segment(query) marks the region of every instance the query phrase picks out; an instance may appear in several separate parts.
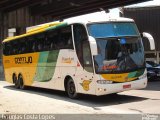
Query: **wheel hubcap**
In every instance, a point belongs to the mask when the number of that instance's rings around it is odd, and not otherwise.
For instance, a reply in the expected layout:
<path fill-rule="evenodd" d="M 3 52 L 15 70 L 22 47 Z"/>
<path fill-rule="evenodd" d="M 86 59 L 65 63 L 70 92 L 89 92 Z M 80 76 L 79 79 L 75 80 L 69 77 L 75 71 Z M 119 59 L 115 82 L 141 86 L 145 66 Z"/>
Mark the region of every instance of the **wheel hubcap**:
<path fill-rule="evenodd" d="M 74 94 L 75 92 L 75 87 L 73 82 L 71 82 L 69 88 L 69 92 L 70 94 Z"/>

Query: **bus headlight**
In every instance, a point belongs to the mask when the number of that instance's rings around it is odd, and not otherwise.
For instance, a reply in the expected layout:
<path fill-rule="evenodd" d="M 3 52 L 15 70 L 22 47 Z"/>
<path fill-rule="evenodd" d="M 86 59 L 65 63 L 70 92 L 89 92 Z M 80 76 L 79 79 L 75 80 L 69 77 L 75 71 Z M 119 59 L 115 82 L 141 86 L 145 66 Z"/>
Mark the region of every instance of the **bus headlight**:
<path fill-rule="evenodd" d="M 114 82 L 107 80 L 106 80 L 97 80 L 97 83 L 100 84 L 110 84 Z"/>
<path fill-rule="evenodd" d="M 139 77 L 139 79 L 143 79 L 147 77 L 147 74 L 143 74 L 143 75 Z"/>

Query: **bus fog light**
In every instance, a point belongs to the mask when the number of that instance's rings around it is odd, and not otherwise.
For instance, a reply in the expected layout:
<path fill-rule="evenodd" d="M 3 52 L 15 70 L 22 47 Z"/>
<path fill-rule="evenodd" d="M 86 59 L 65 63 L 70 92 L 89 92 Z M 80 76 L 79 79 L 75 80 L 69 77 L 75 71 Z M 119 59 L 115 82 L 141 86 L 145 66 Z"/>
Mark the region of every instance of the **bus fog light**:
<path fill-rule="evenodd" d="M 103 89 L 102 88 L 98 88 L 98 91 L 103 91 Z"/>
<path fill-rule="evenodd" d="M 111 84 L 112 82 L 113 81 L 105 80 L 97 80 L 97 83 L 100 84 Z"/>

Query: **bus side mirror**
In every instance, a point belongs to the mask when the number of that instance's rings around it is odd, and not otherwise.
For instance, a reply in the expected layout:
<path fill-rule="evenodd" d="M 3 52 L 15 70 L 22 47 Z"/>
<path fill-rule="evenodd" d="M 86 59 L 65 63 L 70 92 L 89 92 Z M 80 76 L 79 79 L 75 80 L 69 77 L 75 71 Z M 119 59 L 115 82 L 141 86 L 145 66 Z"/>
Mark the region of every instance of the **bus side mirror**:
<path fill-rule="evenodd" d="M 91 36 L 89 36 L 89 41 L 92 55 L 97 55 L 98 54 L 97 49 L 97 44 L 95 38 L 94 38 Z"/>
<path fill-rule="evenodd" d="M 154 39 L 152 35 L 146 32 L 144 32 L 143 31 L 142 36 L 148 39 L 150 44 L 150 50 L 155 50 L 155 43 Z"/>

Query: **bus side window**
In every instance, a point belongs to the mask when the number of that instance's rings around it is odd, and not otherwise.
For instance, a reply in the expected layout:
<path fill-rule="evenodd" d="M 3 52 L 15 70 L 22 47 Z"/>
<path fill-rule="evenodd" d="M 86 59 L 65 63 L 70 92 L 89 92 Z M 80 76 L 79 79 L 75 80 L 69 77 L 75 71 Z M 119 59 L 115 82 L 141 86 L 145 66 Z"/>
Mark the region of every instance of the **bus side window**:
<path fill-rule="evenodd" d="M 45 34 L 44 43 L 44 51 L 47 51 L 48 49 L 48 39 L 46 35 Z"/>
<path fill-rule="evenodd" d="M 78 58 L 82 66 L 83 66 L 83 57 L 82 50 L 83 52 L 82 45 L 83 41 L 87 41 L 88 37 L 87 39 L 87 34 L 86 30 L 84 26 L 80 24 L 74 24 L 73 27 L 74 31 L 73 29 L 74 35 L 74 39 L 76 51 Z"/>
<path fill-rule="evenodd" d="M 24 54 L 25 52 L 25 40 L 24 39 L 26 38 L 22 38 L 15 41 L 15 42 L 19 43 L 17 45 L 16 54 Z"/>
<path fill-rule="evenodd" d="M 72 36 L 71 26 L 68 26 L 60 29 L 60 33 L 59 33 L 61 37 L 60 37 L 59 41 L 60 40 L 58 43 L 60 44 L 58 45 L 60 48 L 61 49 L 73 49 L 73 45 Z"/>
<path fill-rule="evenodd" d="M 8 43 L 7 42 L 2 44 L 3 46 L 3 54 L 7 56 L 8 54 Z"/>
<path fill-rule="evenodd" d="M 15 54 L 14 52 L 15 55 L 18 54 L 22 53 L 22 47 L 20 43 L 21 41 L 19 43 L 19 40 L 14 40 L 14 46 L 13 46 L 15 49 Z"/>
<path fill-rule="evenodd" d="M 7 56 L 7 52 L 8 54 L 7 49 L 7 43 L 3 43 L 3 54 Z"/>
<path fill-rule="evenodd" d="M 45 51 L 45 33 L 39 33 L 41 34 L 37 34 L 35 37 L 35 41 L 37 41 L 37 50 L 38 52 L 43 51 Z"/>
<path fill-rule="evenodd" d="M 36 52 L 37 50 L 37 46 L 36 41 L 32 41 L 32 52 Z"/>
<path fill-rule="evenodd" d="M 18 46 L 16 41 L 15 40 L 10 42 L 11 46 L 11 55 L 13 55 L 17 54 L 17 50 Z"/>
<path fill-rule="evenodd" d="M 27 44 L 28 42 L 26 38 L 23 38 L 21 41 L 21 47 L 22 45 L 21 52 L 22 54 L 27 53 Z"/>
<path fill-rule="evenodd" d="M 30 41 L 29 37 L 25 37 L 24 42 L 26 43 L 25 46 L 26 46 L 25 53 L 31 53 L 32 51 L 31 47 L 32 49 L 31 44 L 31 39 Z"/>
<path fill-rule="evenodd" d="M 27 37 L 25 37 L 22 41 L 23 47 L 23 51 L 24 49 L 23 53 L 29 53 L 29 48 L 28 47 L 30 43 L 29 42 Z"/>
<path fill-rule="evenodd" d="M 4 56 L 5 54 L 6 56 L 6 49 L 5 45 L 7 44 L 3 43 L 2 44 L 3 52 L 2 50 Z"/>
<path fill-rule="evenodd" d="M 11 55 L 11 49 L 10 42 L 7 42 L 6 45 L 6 55 Z"/>
<path fill-rule="evenodd" d="M 57 49 L 57 45 L 56 45 L 58 37 L 58 32 L 55 30 L 50 30 L 52 31 L 48 31 L 47 34 L 47 39 L 46 37 L 47 40 L 45 44 L 46 44 L 47 50 L 56 50 Z"/>
<path fill-rule="evenodd" d="M 49 33 L 51 32 L 47 32 L 46 34 L 46 38 L 45 42 L 46 40 L 45 45 L 45 50 L 48 51 L 49 51 L 50 47 L 50 38 Z"/>
<path fill-rule="evenodd" d="M 11 47 L 10 52 L 11 55 L 15 55 L 16 51 L 16 47 L 17 45 L 12 42 L 14 41 L 11 41 L 10 44 Z"/>
<path fill-rule="evenodd" d="M 50 32 L 48 32 L 47 31 L 46 36 L 45 49 L 47 51 L 51 50 L 50 49 L 51 40 L 49 39 L 51 39 Z"/>
<path fill-rule="evenodd" d="M 35 39 L 35 35 L 31 36 L 29 36 L 28 39 L 28 43 L 30 44 L 27 45 L 29 53 L 36 52 L 37 50 L 37 43 Z"/>

